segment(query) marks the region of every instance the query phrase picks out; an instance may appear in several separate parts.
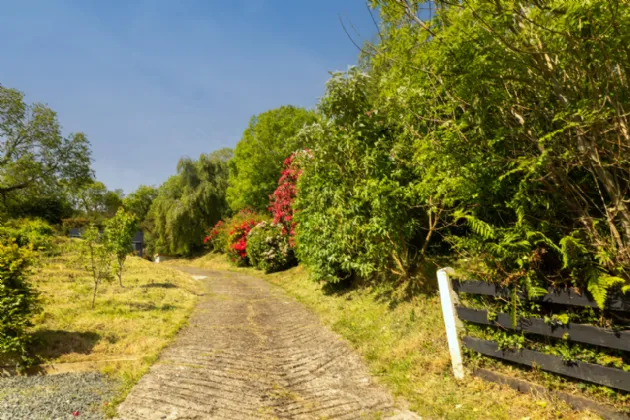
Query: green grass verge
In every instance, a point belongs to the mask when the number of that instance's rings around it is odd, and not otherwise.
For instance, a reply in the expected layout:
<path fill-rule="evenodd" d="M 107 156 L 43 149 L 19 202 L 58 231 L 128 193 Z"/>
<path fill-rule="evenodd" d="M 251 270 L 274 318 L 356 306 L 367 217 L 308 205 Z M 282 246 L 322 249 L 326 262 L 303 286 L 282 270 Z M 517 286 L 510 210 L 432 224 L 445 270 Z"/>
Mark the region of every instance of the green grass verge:
<path fill-rule="evenodd" d="M 185 274 L 162 265 L 158 265 L 136 257 L 129 257 L 123 279 L 123 289 L 119 286 L 117 280 L 103 283 L 98 290 L 95 309 L 91 309 L 91 295 L 93 284 L 89 276 L 80 266 L 78 259 L 77 241 L 59 237 L 56 241 L 56 255 L 42 259 L 30 281 L 40 291 L 44 310 L 34 318 L 35 353 L 48 363 L 99 362 L 103 372 L 118 380 L 120 384 L 116 398 L 108 403 L 107 413 L 114 416 L 116 405 L 124 399 L 131 388 L 149 368 L 163 348 L 170 343 L 181 327 L 185 325 L 201 294 L 205 291 L 201 284 Z M 133 360 L 107 362 L 116 359 L 129 359 Z"/>

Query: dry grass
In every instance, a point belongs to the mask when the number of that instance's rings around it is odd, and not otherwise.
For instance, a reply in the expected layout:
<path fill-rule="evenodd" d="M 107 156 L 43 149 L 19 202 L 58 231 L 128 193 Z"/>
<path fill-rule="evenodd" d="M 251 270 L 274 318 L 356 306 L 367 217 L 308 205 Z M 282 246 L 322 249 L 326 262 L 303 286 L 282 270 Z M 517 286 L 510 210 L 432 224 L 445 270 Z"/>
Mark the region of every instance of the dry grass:
<path fill-rule="evenodd" d="M 161 349 L 169 343 L 177 332 L 186 322 L 203 290 L 202 286 L 189 276 L 164 266 L 157 265 L 136 257 L 129 257 L 123 280 L 125 287 L 121 288 L 116 281 L 106 282 L 101 285 L 96 300 L 96 307 L 91 309 L 91 294 L 93 283 L 78 261 L 77 241 L 59 237 L 57 241 L 58 255 L 44 259 L 31 280 L 41 294 L 44 309 L 35 319 L 34 335 L 37 340 L 36 353 L 46 361 L 54 363 L 79 362 L 106 362 L 102 368 L 108 374 L 121 380 L 122 385 L 116 402 L 121 401 L 131 387 L 157 358 Z"/>
<path fill-rule="evenodd" d="M 307 271 L 300 266 L 281 273 L 266 275 L 252 269 L 242 269 L 231 266 L 224 256 L 211 254 L 195 260 L 178 260 L 169 263 L 219 270 L 228 270 L 244 272 L 264 278 L 284 289 L 319 315 L 323 322 L 347 339 L 364 357 L 372 373 L 391 389 L 394 394 L 408 400 L 411 409 L 428 418 L 467 419 L 585 419 L 599 417 L 585 412 L 575 412 L 562 402 L 551 400 L 546 397 L 519 393 L 507 387 L 485 382 L 468 375 L 464 381 L 456 381 L 452 376 L 439 299 L 435 296 L 418 296 L 412 301 L 399 304 L 393 307 L 381 294 L 369 289 L 364 289 L 333 293 L 323 290 L 322 286 L 309 280 Z"/>

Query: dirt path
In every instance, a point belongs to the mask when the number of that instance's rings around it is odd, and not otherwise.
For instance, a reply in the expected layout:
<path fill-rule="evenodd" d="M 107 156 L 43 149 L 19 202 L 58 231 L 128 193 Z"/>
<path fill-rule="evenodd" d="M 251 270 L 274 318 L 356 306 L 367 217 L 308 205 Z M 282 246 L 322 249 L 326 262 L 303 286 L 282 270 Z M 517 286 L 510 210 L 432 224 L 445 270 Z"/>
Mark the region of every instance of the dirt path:
<path fill-rule="evenodd" d="M 233 273 L 181 268 L 196 276 L 209 276 L 200 280 L 207 284 L 210 293 L 198 306 L 190 321 L 190 326 L 180 332 L 174 343 L 162 353 L 160 359 L 142 379 L 119 408 L 119 418 L 127 420 L 166 419 L 252 419 L 271 418 L 294 419 L 368 419 L 377 418 L 420 419 L 415 414 L 398 410 L 388 392 L 373 383 L 367 370 L 360 359 L 341 338 L 321 325 L 317 317 L 278 288 L 260 279 Z"/>

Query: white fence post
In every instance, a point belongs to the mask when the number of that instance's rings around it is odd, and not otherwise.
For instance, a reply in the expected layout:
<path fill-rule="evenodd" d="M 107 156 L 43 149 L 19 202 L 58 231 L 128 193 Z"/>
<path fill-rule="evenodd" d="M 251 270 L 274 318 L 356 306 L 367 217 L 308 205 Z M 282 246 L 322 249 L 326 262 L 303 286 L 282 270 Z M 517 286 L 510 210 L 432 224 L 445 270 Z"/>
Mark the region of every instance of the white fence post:
<path fill-rule="evenodd" d="M 448 274 L 453 272 L 453 268 L 447 267 L 437 271 L 438 282 L 443 316 L 445 324 L 448 343 L 452 364 L 454 376 L 458 379 L 464 379 L 464 371 L 460 344 L 457 331 L 459 320 L 456 314 L 454 303 L 457 298 L 456 294 L 453 290 L 451 281 Z"/>

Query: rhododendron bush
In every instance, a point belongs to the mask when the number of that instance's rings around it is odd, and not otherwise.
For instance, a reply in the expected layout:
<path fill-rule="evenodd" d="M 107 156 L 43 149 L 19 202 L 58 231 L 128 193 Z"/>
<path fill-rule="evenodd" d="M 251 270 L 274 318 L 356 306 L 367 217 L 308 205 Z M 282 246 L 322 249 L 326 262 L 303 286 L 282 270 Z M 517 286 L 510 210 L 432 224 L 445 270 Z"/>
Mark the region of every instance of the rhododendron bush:
<path fill-rule="evenodd" d="M 207 235 L 204 239 L 204 244 L 210 249 L 214 251 L 221 252 L 225 250 L 227 239 L 227 235 L 228 233 L 226 224 L 223 220 L 219 220 L 212 229 L 210 229 Z"/>
<path fill-rule="evenodd" d="M 282 228 L 282 235 L 289 235 L 289 245 L 294 246 L 295 224 L 293 217 L 293 202 L 297 194 L 297 189 L 296 184 L 302 172 L 300 163 L 303 158 L 312 157 L 311 152 L 307 149 L 294 153 L 284 160 L 284 168 L 281 174 L 276 191 L 270 197 L 271 202 L 269 210 L 272 214 L 274 223 L 279 224 Z"/>
<path fill-rule="evenodd" d="M 230 220 L 229 225 L 227 239 L 227 255 L 232 262 L 239 266 L 246 266 L 250 264 L 247 251 L 247 237 L 250 232 L 258 223 L 266 220 L 266 217 L 250 210 L 242 210 Z"/>
<path fill-rule="evenodd" d="M 248 233 L 246 250 L 251 265 L 267 273 L 279 271 L 287 268 L 295 263 L 293 251 L 289 245 L 288 236 L 284 231 L 283 226 L 278 224 L 265 222 L 260 222 Z"/>

